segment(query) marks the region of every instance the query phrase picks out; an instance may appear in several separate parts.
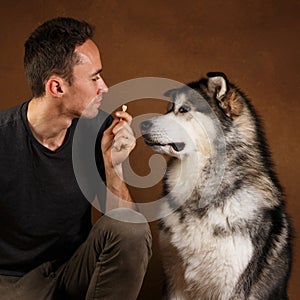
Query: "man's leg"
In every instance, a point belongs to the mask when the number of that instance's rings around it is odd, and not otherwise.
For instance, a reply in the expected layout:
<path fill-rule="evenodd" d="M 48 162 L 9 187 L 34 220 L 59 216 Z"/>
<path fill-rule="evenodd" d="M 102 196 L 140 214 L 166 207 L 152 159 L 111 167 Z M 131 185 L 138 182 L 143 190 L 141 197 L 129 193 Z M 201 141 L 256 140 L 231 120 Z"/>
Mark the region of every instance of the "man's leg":
<path fill-rule="evenodd" d="M 108 215 L 100 218 L 93 227 L 87 239 L 79 248 L 65 266 L 60 275 L 60 288 L 65 294 L 65 299 L 91 300 L 102 299 L 113 299 L 132 300 L 136 299 L 139 293 L 151 254 L 151 235 L 148 223 L 142 215 L 132 210 L 123 208 L 110 211 Z M 126 222 L 118 221 L 125 219 L 133 222 Z"/>
<path fill-rule="evenodd" d="M 57 268 L 55 262 L 46 262 L 21 277 L 0 275 L 0 299 L 9 300 L 31 300 L 35 299 L 42 300 L 55 300 L 60 299 L 56 292 L 57 281 L 57 277 L 55 275 L 55 271 Z"/>

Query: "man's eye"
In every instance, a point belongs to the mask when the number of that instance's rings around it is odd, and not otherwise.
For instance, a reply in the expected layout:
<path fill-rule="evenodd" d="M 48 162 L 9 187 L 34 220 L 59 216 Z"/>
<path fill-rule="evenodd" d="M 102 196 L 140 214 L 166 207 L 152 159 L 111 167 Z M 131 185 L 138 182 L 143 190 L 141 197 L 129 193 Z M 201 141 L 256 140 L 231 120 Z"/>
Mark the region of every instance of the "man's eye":
<path fill-rule="evenodd" d="M 186 106 L 181 106 L 178 110 L 179 113 L 186 113 L 190 111 L 190 107 Z"/>
<path fill-rule="evenodd" d="M 100 79 L 101 78 L 99 74 L 92 78 L 93 81 L 96 81 Z"/>

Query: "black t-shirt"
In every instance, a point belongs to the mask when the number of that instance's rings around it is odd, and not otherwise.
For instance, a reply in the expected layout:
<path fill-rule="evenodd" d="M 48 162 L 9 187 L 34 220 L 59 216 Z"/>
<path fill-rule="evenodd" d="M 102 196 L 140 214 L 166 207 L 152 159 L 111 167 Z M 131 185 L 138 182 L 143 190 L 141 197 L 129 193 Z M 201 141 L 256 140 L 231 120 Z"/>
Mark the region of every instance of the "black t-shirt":
<path fill-rule="evenodd" d="M 27 119 L 27 113 L 28 101 L 16 107 L 0 112 L 0 274 L 13 275 L 22 275 L 45 261 L 68 259 L 79 245 L 86 239 L 91 227 L 91 206 L 79 187 L 74 174 L 72 159 L 72 143 L 74 133 L 78 120 L 74 120 L 68 131 L 63 145 L 57 151 L 52 151 L 42 145 L 35 139 L 30 130 Z M 89 136 L 88 130 L 92 123 L 102 124 L 98 134 L 97 143 L 95 147 L 95 158 L 101 177 L 105 179 L 103 163 L 101 152 L 98 148 L 104 129 L 108 127 L 111 122 L 111 118 L 101 110 L 94 120 L 86 120 L 87 130 L 84 130 L 83 136 Z"/>

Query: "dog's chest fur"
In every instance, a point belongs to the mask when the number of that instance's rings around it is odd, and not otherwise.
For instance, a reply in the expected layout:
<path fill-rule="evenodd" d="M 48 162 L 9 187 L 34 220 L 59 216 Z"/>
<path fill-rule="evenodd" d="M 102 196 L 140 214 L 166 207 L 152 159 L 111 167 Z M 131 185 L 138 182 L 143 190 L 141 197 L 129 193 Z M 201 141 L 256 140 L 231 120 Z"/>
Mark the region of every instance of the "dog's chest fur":
<path fill-rule="evenodd" d="M 241 275 L 251 259 L 253 252 L 253 246 L 249 234 L 243 229 L 246 221 L 255 218 L 255 204 L 244 200 L 243 206 L 239 201 L 240 197 L 247 198 L 249 191 L 243 196 L 244 191 L 240 190 L 239 194 L 234 195 L 230 201 L 222 207 L 213 207 L 200 217 L 197 213 L 186 212 L 184 207 L 163 219 L 164 228 L 160 234 L 160 240 L 164 267 L 168 280 L 168 284 L 173 286 L 172 291 L 177 290 L 177 298 L 173 295 L 171 299 L 229 299 Z"/>

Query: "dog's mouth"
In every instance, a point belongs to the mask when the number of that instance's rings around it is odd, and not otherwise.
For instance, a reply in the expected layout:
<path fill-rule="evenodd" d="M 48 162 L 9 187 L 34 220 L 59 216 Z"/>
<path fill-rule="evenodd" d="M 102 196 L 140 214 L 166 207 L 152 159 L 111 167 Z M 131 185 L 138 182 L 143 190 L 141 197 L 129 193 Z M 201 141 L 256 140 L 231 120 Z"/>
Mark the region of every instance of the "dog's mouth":
<path fill-rule="evenodd" d="M 170 146 L 177 152 L 178 152 L 182 151 L 185 147 L 185 143 L 181 142 L 177 142 L 167 143 L 165 144 L 156 142 L 152 140 L 151 139 L 148 135 L 143 135 L 144 140 L 147 145 L 151 147 L 159 147 Z"/>

